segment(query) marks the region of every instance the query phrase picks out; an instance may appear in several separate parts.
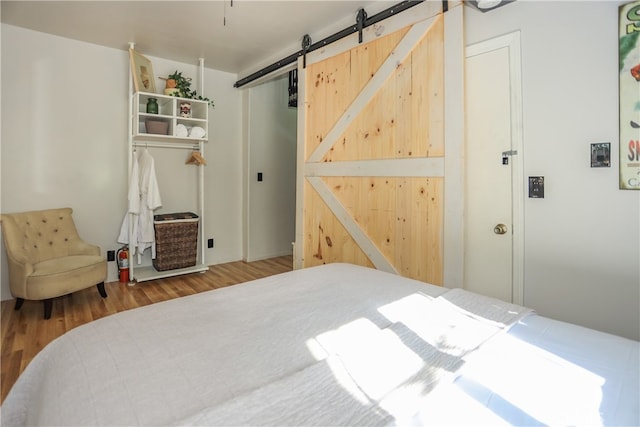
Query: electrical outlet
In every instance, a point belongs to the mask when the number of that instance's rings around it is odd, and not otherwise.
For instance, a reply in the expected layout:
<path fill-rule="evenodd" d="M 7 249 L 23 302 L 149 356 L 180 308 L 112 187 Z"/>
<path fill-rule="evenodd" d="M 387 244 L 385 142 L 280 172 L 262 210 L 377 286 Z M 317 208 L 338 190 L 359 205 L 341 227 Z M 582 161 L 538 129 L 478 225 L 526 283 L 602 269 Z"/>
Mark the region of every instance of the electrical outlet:
<path fill-rule="evenodd" d="M 107 261 L 115 261 L 115 250 L 108 250 L 107 253 Z"/>
<path fill-rule="evenodd" d="M 208 242 L 208 248 L 213 248 L 214 246 L 214 240 L 213 238 L 209 238 L 207 244 Z"/>

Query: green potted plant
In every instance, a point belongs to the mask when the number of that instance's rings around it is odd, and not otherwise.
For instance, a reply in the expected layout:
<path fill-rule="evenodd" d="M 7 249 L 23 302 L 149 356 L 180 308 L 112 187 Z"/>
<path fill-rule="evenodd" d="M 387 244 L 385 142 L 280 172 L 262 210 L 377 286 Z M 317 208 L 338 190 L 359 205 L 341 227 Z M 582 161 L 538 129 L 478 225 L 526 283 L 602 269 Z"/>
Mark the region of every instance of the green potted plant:
<path fill-rule="evenodd" d="M 182 76 L 182 73 L 176 70 L 174 73 L 170 74 L 165 78 L 163 78 L 166 82 L 165 94 L 178 97 L 206 101 L 212 109 L 214 106 L 214 102 L 208 98 L 198 95 L 197 91 L 191 89 L 191 78 Z"/>

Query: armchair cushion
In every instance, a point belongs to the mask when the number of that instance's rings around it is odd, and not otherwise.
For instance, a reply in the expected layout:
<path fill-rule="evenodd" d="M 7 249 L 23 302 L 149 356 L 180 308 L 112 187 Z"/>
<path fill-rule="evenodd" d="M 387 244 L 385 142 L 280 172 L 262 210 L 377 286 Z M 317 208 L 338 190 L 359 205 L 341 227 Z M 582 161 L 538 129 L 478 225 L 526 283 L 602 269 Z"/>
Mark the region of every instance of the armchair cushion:
<path fill-rule="evenodd" d="M 52 283 L 56 284 L 55 294 L 63 295 L 92 286 L 104 281 L 106 276 L 106 263 L 104 257 L 97 255 L 72 255 L 43 261 L 34 265 L 34 270 L 32 274 L 28 279 L 26 289 L 28 294 L 23 298 L 34 300 L 46 299 L 52 297 Z"/>

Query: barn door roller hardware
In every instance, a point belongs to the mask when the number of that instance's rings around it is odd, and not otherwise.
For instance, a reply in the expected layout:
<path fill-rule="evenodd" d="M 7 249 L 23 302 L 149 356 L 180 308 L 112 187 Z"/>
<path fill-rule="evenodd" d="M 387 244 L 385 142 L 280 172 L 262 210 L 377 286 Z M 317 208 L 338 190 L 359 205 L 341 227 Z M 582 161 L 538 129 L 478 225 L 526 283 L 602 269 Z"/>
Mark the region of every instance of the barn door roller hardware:
<path fill-rule="evenodd" d="M 303 61 L 303 68 L 306 68 L 306 55 L 312 43 L 311 37 L 307 34 L 306 33 L 303 37 L 301 45 L 302 49 Z"/>
<path fill-rule="evenodd" d="M 233 86 L 237 88 L 241 87 L 251 82 L 297 61 L 300 56 L 304 57 L 305 67 L 306 65 L 306 54 L 314 51 L 350 35 L 354 33 L 359 33 L 359 41 L 362 42 L 362 30 L 383 20 L 419 4 L 426 0 L 411 0 L 407 1 L 403 1 L 368 18 L 363 8 L 359 10 L 355 24 L 340 31 L 317 42 L 312 44 L 308 48 L 304 48 L 252 74 L 237 81 Z M 448 0 L 443 0 L 443 12 L 448 11 Z M 305 42 L 303 38 L 303 47 Z"/>
<path fill-rule="evenodd" d="M 363 39 L 362 30 L 363 32 L 365 21 L 366 23 L 367 14 L 366 12 L 362 7 L 358 12 L 356 19 L 356 24 L 359 36 L 358 39 L 359 43 L 362 43 Z"/>

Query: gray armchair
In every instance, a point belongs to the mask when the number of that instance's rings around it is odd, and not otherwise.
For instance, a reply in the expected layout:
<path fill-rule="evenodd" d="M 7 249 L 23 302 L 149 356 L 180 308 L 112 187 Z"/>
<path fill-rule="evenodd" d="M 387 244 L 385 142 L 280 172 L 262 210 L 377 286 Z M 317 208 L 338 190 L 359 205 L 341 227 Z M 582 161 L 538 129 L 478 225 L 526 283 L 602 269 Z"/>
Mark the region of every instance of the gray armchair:
<path fill-rule="evenodd" d="M 100 294 L 103 298 L 107 297 L 104 285 L 107 274 L 107 263 L 105 258 L 100 255 L 100 247 L 83 242 L 78 234 L 72 216 L 72 208 L 53 209 L 1 215 L 2 231 L 6 249 L 11 293 L 16 299 L 15 309 L 19 310 L 25 300 L 44 300 L 44 318 L 48 320 L 51 316 L 53 298 L 67 294 L 96 285 Z"/>

